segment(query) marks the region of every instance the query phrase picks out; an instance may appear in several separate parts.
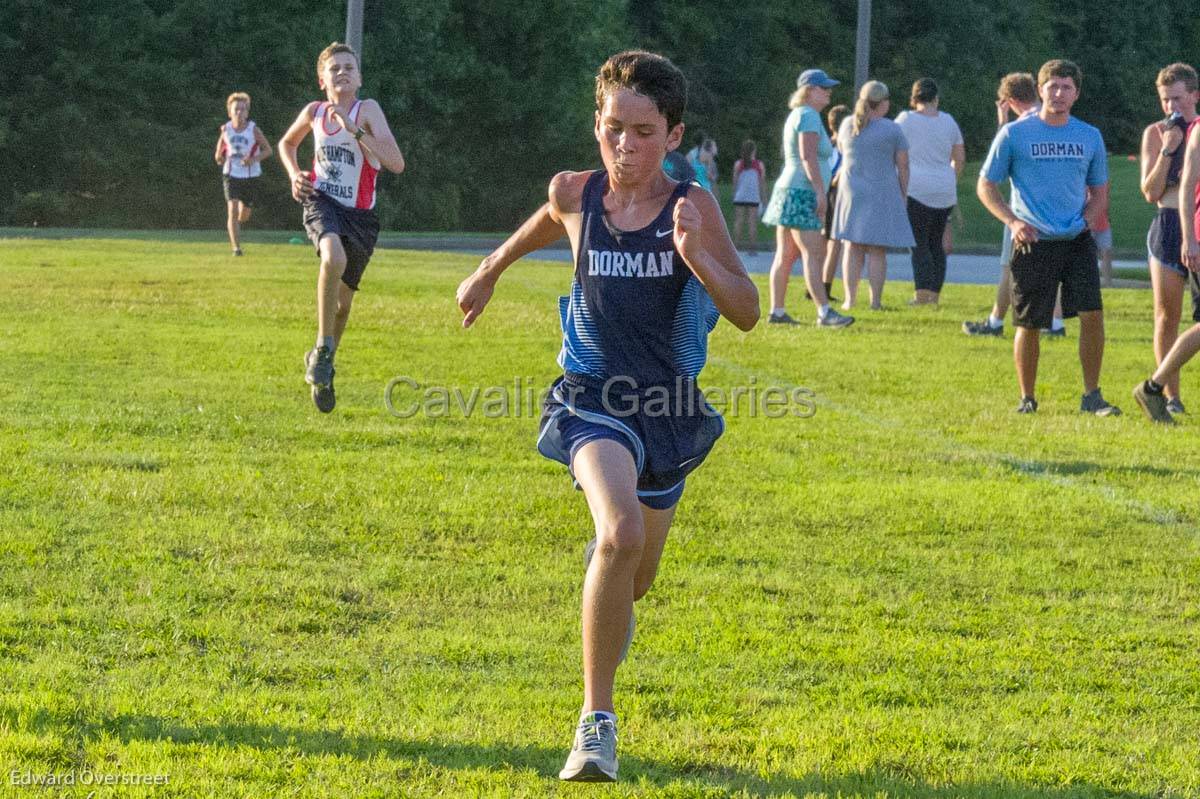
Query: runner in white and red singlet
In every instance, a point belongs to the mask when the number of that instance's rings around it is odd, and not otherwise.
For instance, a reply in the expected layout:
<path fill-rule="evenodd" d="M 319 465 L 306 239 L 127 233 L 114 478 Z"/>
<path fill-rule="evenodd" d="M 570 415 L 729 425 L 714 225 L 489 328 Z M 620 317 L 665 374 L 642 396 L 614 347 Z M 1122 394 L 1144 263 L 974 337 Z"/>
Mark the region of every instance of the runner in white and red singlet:
<path fill-rule="evenodd" d="M 313 401 L 321 412 L 329 413 L 335 406 L 333 357 L 348 320 L 354 294 L 373 251 L 380 227 L 375 211 L 376 179 L 381 168 L 398 174 L 406 164 L 379 104 L 372 99 L 360 100 L 357 95 L 362 83 L 358 57 L 350 46 L 336 42 L 323 50 L 317 60 L 318 80 L 327 100 L 310 103 L 303 109 L 279 143 L 280 157 L 289 174 L 293 197 L 303 205 L 303 224 L 320 257 L 318 284 L 318 329 L 315 347 L 305 355 L 306 381 L 312 388 Z M 300 169 L 296 149 L 311 131 L 314 141 L 314 160 L 310 171 Z"/>

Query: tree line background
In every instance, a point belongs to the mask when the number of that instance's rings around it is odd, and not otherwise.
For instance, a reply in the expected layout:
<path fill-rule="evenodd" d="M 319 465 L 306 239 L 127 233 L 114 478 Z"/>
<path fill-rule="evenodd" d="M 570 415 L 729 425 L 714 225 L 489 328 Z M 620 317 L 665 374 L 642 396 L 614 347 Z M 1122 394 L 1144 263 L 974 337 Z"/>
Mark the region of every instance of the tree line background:
<path fill-rule="evenodd" d="M 640 46 L 671 57 L 689 78 L 688 130 L 705 130 L 719 142 L 722 174 L 727 177 L 743 139 L 754 139 L 771 175 L 780 167 L 779 132 L 798 71 L 816 65 L 844 81 L 833 101 L 852 105 L 856 2 L 823 0 L 481 0 L 367 0 L 362 94 L 381 102 L 409 164 L 405 174 L 381 178 L 379 209 L 385 229 L 496 230 L 509 229 L 544 199 L 546 182 L 558 170 L 598 165 L 592 129 L 594 73 L 607 54 Z M 73 0 L 0 0 L 0 161 L 9 169 L 0 189 L 0 223 L 141 228 L 220 228 L 224 220 L 219 173 L 211 158 L 227 95 L 237 89 L 252 94 L 252 115 L 274 144 L 306 102 L 321 97 L 315 78 L 315 55 L 344 32 L 345 4 L 336 0 Z M 1112 153 L 1136 153 L 1141 127 L 1160 116 L 1153 83 L 1158 68 L 1172 61 L 1199 61 L 1200 19 L 1192 0 L 1165 0 L 1143 10 L 1118 0 L 875 0 L 871 75 L 892 87 L 894 114 L 904 107 L 913 79 L 933 76 L 942 86 L 943 108 L 959 120 L 971 159 L 982 158 L 995 127 L 994 92 L 998 77 L 1012 70 L 1032 71 L 1052 56 L 1079 62 L 1086 76 L 1076 114 L 1101 128 Z M 265 194 L 255 226 L 297 227 L 299 217 L 277 157 L 264 163 Z"/>

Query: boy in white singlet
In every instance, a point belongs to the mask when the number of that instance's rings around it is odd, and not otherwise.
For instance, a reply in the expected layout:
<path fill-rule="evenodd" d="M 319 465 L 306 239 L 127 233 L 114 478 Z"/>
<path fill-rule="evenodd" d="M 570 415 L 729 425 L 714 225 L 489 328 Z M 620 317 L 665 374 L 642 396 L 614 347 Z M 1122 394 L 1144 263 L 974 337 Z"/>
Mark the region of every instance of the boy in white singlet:
<path fill-rule="evenodd" d="M 362 83 L 357 53 L 346 44 L 333 43 L 321 52 L 317 61 L 318 83 L 326 94 L 326 100 L 308 103 L 279 142 L 280 157 L 289 175 L 293 198 L 302 204 L 304 228 L 320 256 L 320 269 L 317 286 L 317 334 L 315 347 L 305 355 L 305 380 L 312 388 L 312 399 L 321 413 L 331 412 L 335 406 L 333 358 L 347 323 L 353 297 L 375 246 L 380 226 L 374 210 L 376 178 L 381 168 L 399 174 L 406 165 L 380 105 L 372 99 L 360 100 L 357 95 Z M 314 157 L 312 171 L 300 170 L 296 149 L 311 131 L 314 139 Z"/>
<path fill-rule="evenodd" d="M 272 149 L 266 137 L 254 122 L 248 119 L 250 98 L 245 92 L 235 92 L 227 98 L 226 105 L 229 121 L 221 126 L 214 156 L 215 162 L 222 167 L 223 185 L 227 208 L 227 228 L 233 256 L 241 256 L 240 235 L 241 224 L 249 221 L 254 202 L 257 179 L 261 174 L 261 162 L 271 156 Z"/>

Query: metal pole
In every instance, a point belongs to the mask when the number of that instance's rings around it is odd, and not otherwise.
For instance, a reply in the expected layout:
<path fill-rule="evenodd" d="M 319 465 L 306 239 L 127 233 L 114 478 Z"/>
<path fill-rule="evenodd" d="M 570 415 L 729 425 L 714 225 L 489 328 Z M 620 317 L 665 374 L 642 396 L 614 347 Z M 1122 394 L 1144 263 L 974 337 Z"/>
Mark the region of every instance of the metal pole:
<path fill-rule="evenodd" d="M 363 0 L 348 0 L 347 4 L 346 41 L 358 54 L 361 68 L 362 52 L 363 20 Z"/>
<path fill-rule="evenodd" d="M 858 0 L 858 12 L 856 46 L 855 89 L 856 94 L 863 84 L 868 80 L 870 59 L 870 50 L 871 0 Z"/>

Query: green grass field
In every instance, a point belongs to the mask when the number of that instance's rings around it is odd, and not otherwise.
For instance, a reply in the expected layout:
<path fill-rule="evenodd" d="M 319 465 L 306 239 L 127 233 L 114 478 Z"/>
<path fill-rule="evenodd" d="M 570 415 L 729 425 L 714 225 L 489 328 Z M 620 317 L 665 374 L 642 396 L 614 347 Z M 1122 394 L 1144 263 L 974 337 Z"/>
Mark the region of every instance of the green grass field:
<path fill-rule="evenodd" d="M 1080 416 L 1076 335 L 1044 345 L 1038 416 L 1018 417 L 1009 341 L 966 339 L 957 327 L 990 304 L 991 287 L 949 286 L 940 309 L 865 311 L 848 331 L 764 326 L 744 335 L 724 321 L 713 334 L 704 386 L 808 387 L 816 394 L 813 418 L 727 412 L 728 433 L 689 483 L 655 588 L 639 607 L 637 640 L 618 678 L 623 782 L 610 789 L 557 783 L 579 704 L 579 588 L 590 517 L 563 469 L 535 453 L 536 416 L 396 418 L 384 406 L 384 386 L 397 375 L 456 388 L 547 384 L 557 374 L 556 298 L 570 283 L 562 265 L 517 264 L 476 328 L 461 330 L 452 292 L 473 258 L 381 250 L 368 272 L 338 361 L 338 411 L 321 417 L 309 403 L 300 361 L 313 336 L 314 259 L 308 247 L 254 243 L 235 261 L 222 243 L 0 240 L 0 316 L 5 324 L 0 457 L 0 796 L 373 797 L 802 797 L 882 799 L 1179 799 L 1200 796 L 1200 517 L 1194 419 L 1175 429 L 1155 429 L 1137 413 L 1128 391 L 1152 366 L 1149 292 L 1106 291 L 1109 336 L 1103 387 L 1128 413 L 1114 420 Z M 166 787 L 20 786 L 25 775 L 167 776 Z M 1184 373 L 1184 396 L 1200 414 L 1200 366 Z"/>

